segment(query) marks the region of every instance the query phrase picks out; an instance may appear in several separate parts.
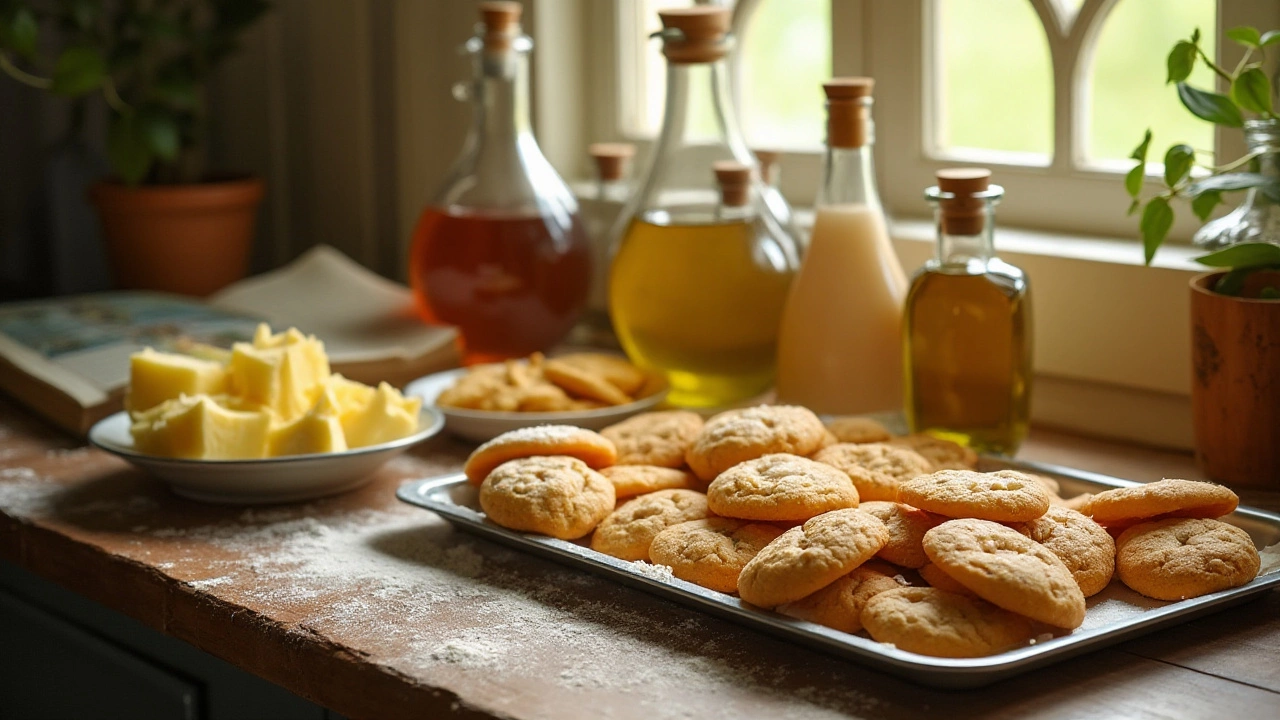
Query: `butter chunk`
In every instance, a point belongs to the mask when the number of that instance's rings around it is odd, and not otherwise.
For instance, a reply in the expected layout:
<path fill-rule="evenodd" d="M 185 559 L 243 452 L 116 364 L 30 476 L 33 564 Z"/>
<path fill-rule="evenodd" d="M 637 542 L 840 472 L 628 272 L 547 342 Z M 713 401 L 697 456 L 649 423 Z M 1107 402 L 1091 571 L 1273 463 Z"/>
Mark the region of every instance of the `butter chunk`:
<path fill-rule="evenodd" d="M 416 397 L 407 398 L 385 381 L 379 385 L 368 403 L 361 408 L 353 410 L 343 420 L 347 443 L 350 448 L 356 448 L 379 444 L 408 436 L 417 431 L 421 399 Z"/>
<path fill-rule="evenodd" d="M 137 416 L 130 429 L 137 449 L 150 454 L 189 459 L 250 459 L 266 457 L 272 416 L 263 410 L 237 410 L 226 407 L 209 395 L 185 396 L 167 401 Z"/>
<path fill-rule="evenodd" d="M 339 409 L 332 390 L 326 390 L 319 398 L 312 409 L 292 422 L 271 430 L 268 453 L 272 456 L 342 452 L 348 449 L 343 429 L 339 417 Z"/>
<path fill-rule="evenodd" d="M 170 353 L 157 352 L 151 348 L 147 348 L 130 356 L 130 383 L 125 403 L 131 413 L 143 412 L 182 395 L 218 394 L 225 392 L 227 381 L 227 370 L 223 364 L 211 360 Z"/>
<path fill-rule="evenodd" d="M 261 325 L 252 343 L 237 343 L 233 346 L 230 364 L 230 386 L 233 392 L 247 402 L 259 404 L 272 410 L 283 424 L 291 423 L 310 409 L 322 391 L 322 385 L 331 373 L 322 342 L 311 336 L 306 336 L 294 329 L 273 336 Z"/>

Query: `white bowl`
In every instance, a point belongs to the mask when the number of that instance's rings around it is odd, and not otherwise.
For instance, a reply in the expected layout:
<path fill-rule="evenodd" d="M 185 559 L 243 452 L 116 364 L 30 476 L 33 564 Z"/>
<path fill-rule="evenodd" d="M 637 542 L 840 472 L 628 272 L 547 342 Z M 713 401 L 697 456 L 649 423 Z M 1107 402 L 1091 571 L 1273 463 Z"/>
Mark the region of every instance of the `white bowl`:
<path fill-rule="evenodd" d="M 425 407 L 432 406 L 444 415 L 447 430 L 461 437 L 476 442 L 485 442 L 505 432 L 525 427 L 550 424 L 571 425 L 594 430 L 599 430 L 636 414 L 652 409 L 664 400 L 667 394 L 667 388 L 627 404 L 589 410 L 554 412 L 508 412 L 465 409 L 434 405 L 438 396 L 469 371 L 465 367 L 426 376 L 413 381 L 406 386 L 404 394 L 422 397 Z"/>
<path fill-rule="evenodd" d="M 439 433 L 445 421 L 435 408 L 423 407 L 420 414 L 418 432 L 404 438 L 376 445 L 341 452 L 284 456 L 260 459 L 204 460 L 162 457 L 136 451 L 130 432 L 130 418 L 126 412 L 119 412 L 101 420 L 90 429 L 89 440 L 92 445 L 123 458 L 169 484 L 175 493 L 195 500 L 226 504 L 277 503 L 307 500 L 351 490 L 368 482 L 384 463 L 417 443 Z"/>

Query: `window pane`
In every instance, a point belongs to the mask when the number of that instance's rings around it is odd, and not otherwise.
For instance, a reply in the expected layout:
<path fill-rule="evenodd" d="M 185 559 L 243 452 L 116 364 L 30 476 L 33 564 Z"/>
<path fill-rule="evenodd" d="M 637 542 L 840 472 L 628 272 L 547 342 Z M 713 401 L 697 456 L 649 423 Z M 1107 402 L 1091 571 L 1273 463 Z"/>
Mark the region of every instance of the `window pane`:
<path fill-rule="evenodd" d="M 1048 163 L 1053 151 L 1053 83 L 1049 52 L 1043 26 L 1028 0 L 936 0 L 935 49 L 933 84 L 935 104 L 933 123 L 935 150 L 945 155 L 977 156 L 981 159 L 1041 165 Z"/>
<path fill-rule="evenodd" d="M 821 85 L 831 76 L 831 0 L 760 0 L 741 38 L 741 121 L 747 141 L 755 147 L 784 148 L 815 148 L 822 144 L 824 136 L 824 95 Z"/>
<path fill-rule="evenodd" d="M 1093 162 L 1124 161 L 1149 127 L 1153 130 L 1152 150 L 1161 153 L 1171 144 L 1182 142 L 1199 149 L 1212 150 L 1214 146 L 1213 125 L 1196 119 L 1180 105 L 1174 85 L 1166 85 L 1168 52 L 1179 39 L 1188 39 L 1195 28 L 1200 28 L 1202 47 L 1211 58 L 1215 52 L 1216 23 L 1215 0 L 1120 0 L 1106 18 L 1096 44 L 1090 75 L 1088 127 L 1085 156 Z M 1197 87 L 1213 90 L 1213 73 L 1200 60 L 1188 82 Z M 1162 155 L 1156 154 L 1152 158 L 1159 161 Z"/>

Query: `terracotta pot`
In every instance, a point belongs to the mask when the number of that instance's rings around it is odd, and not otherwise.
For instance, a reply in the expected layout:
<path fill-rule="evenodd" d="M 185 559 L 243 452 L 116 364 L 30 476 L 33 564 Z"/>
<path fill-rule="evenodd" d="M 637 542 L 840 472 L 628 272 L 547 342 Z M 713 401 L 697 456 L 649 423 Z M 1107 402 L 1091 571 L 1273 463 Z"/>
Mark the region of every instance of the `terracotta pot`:
<path fill-rule="evenodd" d="M 258 178 L 243 179 L 186 185 L 130 187 L 112 182 L 99 182 L 89 192 L 101 218 L 109 259 L 117 288 L 145 289 L 204 296 L 246 276 L 258 208 L 264 194 L 264 182 Z"/>
<path fill-rule="evenodd" d="M 1280 300 L 1247 299 L 1216 294 L 1209 290 L 1222 272 L 1201 274 L 1191 280 L 1192 353 L 1193 357 L 1192 403 L 1197 460 L 1208 478 L 1241 487 L 1280 489 Z"/>

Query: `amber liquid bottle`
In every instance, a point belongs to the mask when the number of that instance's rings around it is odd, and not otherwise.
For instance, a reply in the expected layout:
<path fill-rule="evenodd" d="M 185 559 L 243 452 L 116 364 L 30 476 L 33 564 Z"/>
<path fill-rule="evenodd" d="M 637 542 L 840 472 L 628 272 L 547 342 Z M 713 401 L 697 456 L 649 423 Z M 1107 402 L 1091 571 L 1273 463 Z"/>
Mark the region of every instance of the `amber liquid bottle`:
<path fill-rule="evenodd" d="M 993 245 L 994 206 L 1004 193 L 1001 187 L 989 184 L 990 171 L 976 169 L 939 170 L 937 186 L 927 189 L 926 196 L 936 207 L 939 234 L 937 256 L 916 274 L 909 289 L 904 314 L 905 408 L 912 432 L 926 432 L 961 443 L 978 451 L 1014 455 L 1029 430 L 1032 355 L 1031 319 L 1027 280 L 1022 270 L 995 257 Z"/>

